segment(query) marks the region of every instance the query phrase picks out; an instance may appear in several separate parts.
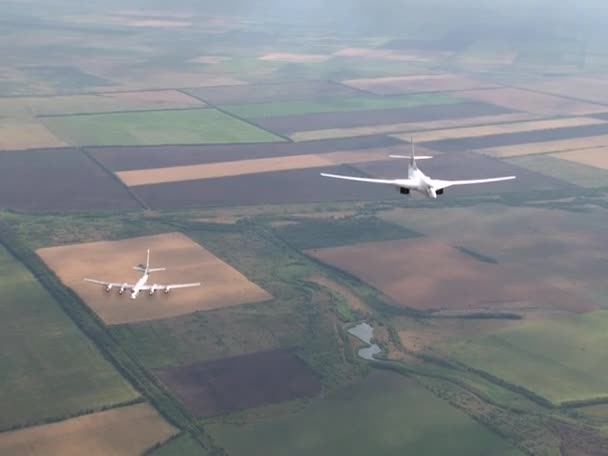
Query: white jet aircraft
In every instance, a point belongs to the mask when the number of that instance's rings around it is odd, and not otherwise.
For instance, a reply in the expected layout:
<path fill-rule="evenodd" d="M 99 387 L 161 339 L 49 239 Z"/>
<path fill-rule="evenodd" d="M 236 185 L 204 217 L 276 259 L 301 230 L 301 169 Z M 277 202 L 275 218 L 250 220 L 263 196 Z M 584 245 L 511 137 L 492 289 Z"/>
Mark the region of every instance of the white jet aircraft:
<path fill-rule="evenodd" d="M 145 267 L 141 265 L 132 268 L 143 273 L 142 277 L 134 284 L 99 281 L 94 279 L 85 278 L 84 281 L 95 284 L 105 286 L 107 292 L 109 292 L 116 287 L 121 295 L 122 295 L 126 289 L 131 291 L 130 299 L 136 299 L 138 295 L 141 291 L 149 291 L 150 296 L 159 290 L 163 290 L 167 295 L 172 289 L 195 287 L 200 286 L 200 283 L 171 284 L 167 285 L 156 284 L 148 285 L 147 282 L 152 272 L 162 271 L 166 268 L 150 268 L 150 251 L 148 248 L 147 253 L 147 258 Z"/>
<path fill-rule="evenodd" d="M 513 179 L 517 176 L 511 176 L 471 180 L 447 180 L 433 179 L 422 172 L 417 166 L 416 159 L 429 159 L 433 157 L 429 156 L 415 156 L 415 148 L 413 140 L 412 143 L 412 151 L 410 157 L 398 155 L 390 155 L 391 158 L 405 158 L 410 160 L 407 179 L 397 179 L 391 180 L 356 177 L 321 173 L 322 176 L 340 179 L 363 182 L 375 183 L 395 186 L 401 194 L 410 194 L 410 191 L 416 191 L 424 195 L 429 198 L 436 199 L 438 195 L 442 195 L 445 188 L 452 186 L 461 185 L 477 184 L 504 181 Z"/>

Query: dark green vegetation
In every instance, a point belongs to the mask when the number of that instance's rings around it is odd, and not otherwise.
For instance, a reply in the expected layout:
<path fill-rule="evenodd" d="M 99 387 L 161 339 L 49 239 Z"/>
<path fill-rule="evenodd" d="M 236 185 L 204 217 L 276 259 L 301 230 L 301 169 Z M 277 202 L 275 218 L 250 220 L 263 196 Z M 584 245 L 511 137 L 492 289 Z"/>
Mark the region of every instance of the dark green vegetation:
<path fill-rule="evenodd" d="M 203 449 L 191 435 L 186 433 L 182 433 L 162 444 L 146 452 L 146 456 L 200 456 L 206 454 Z"/>
<path fill-rule="evenodd" d="M 191 109 L 183 110 L 149 111 L 143 112 L 81 115 L 77 116 L 46 117 L 44 123 L 59 137 L 70 144 L 79 146 L 90 145 L 141 145 L 164 144 L 233 143 L 265 142 L 280 141 L 281 138 L 214 109 Z"/>
<path fill-rule="evenodd" d="M 338 454 L 361 455 L 444 454 L 468 456 L 482 455 L 511 456 L 522 456 L 522 452 L 512 447 L 500 437 L 482 426 L 474 420 L 434 396 L 415 382 L 392 373 L 374 373 L 360 383 L 345 388 L 320 401 L 312 402 L 302 413 L 283 416 L 272 420 L 261 420 L 251 423 L 241 423 L 237 420 L 206 426 L 212 434 L 233 456 L 249 455 L 252 447 L 266 455 L 334 455 Z"/>
<path fill-rule="evenodd" d="M 139 395 L 120 375 L 65 314 L 57 303 L 24 267 L 15 260 L 4 248 L 0 247 L 0 285 L 3 297 L 0 301 L 0 319 L 3 323 L 1 335 L 3 349 L 0 358 L 0 370 L 2 374 L 2 387 L 0 391 L 0 401 L 3 411 L 0 415 L 0 429 L 4 429 L 59 419 L 136 400 Z"/>

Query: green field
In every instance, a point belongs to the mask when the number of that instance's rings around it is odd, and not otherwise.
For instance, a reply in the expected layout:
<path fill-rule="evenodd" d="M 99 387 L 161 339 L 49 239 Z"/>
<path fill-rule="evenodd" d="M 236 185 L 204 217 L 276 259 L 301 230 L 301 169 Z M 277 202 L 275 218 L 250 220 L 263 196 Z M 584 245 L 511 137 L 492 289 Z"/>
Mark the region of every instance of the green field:
<path fill-rule="evenodd" d="M 389 97 L 377 96 L 360 96 L 336 98 L 327 98 L 311 101 L 304 100 L 300 101 L 223 105 L 223 109 L 236 115 L 247 118 L 311 114 L 318 113 L 331 113 L 400 108 L 405 108 L 421 106 L 452 104 L 467 101 L 445 93 L 434 93 L 432 94 L 398 95 Z"/>
<path fill-rule="evenodd" d="M 517 157 L 506 159 L 505 161 L 513 164 L 548 176 L 557 178 L 582 187 L 589 188 L 608 187 L 608 171 L 546 155 L 531 155 L 529 156 Z"/>
<path fill-rule="evenodd" d="M 26 269 L 12 258 L 4 248 L 0 248 L 0 287 L 4 296 L 0 303 L 0 337 L 3 349 L 0 358 L 0 373 L 2 371 L 0 429 L 53 418 L 57 418 L 136 399 L 138 394 L 114 369 L 85 337 Z"/>
<path fill-rule="evenodd" d="M 158 448 L 146 453 L 147 456 L 201 456 L 205 454 L 203 448 L 188 434 L 182 434 L 177 437 L 169 440 L 167 443 L 162 445 Z"/>
<path fill-rule="evenodd" d="M 244 424 L 226 422 L 206 425 L 206 429 L 233 456 L 260 454 L 267 456 L 280 455 L 339 455 L 362 456 L 407 455 L 494 456 L 522 456 L 521 452 L 462 412 L 434 396 L 418 384 L 396 374 L 385 372 L 375 372 L 364 381 L 331 394 L 322 401 L 315 401 L 303 412 L 273 419 Z"/>
<path fill-rule="evenodd" d="M 355 217 L 349 218 L 328 220 L 318 219 L 301 219 L 297 222 L 276 229 L 277 233 L 294 248 L 302 250 L 320 248 L 342 246 L 365 242 L 404 239 L 418 236 L 419 234 L 401 226 L 384 221 L 375 217 Z"/>
<path fill-rule="evenodd" d="M 601 310 L 582 315 L 528 322 L 497 331 L 493 334 L 464 340 L 451 341 L 440 346 L 439 350 L 451 358 L 477 369 L 485 371 L 512 384 L 519 385 L 557 404 L 567 401 L 589 400 L 595 398 L 608 396 L 608 358 L 605 347 L 608 342 L 608 311 Z"/>
<path fill-rule="evenodd" d="M 48 128 L 62 139 L 73 145 L 143 145 L 217 143 L 240 143 L 281 141 L 279 137 L 216 110 L 212 109 L 198 109 L 194 110 L 174 110 L 103 114 L 56 117 L 48 117 L 43 120 Z"/>

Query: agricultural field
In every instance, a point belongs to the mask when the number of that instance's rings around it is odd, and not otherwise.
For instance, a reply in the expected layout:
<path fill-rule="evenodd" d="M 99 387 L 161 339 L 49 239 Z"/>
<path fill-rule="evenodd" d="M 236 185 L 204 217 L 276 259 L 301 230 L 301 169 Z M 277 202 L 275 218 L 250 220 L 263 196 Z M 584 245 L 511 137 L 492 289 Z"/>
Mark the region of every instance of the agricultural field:
<path fill-rule="evenodd" d="M 522 111 L 545 116 L 584 115 L 605 112 L 606 106 L 561 97 L 533 91 L 513 88 L 499 88 L 501 89 L 464 91 L 456 93 L 460 96 L 518 111 Z"/>
<path fill-rule="evenodd" d="M 187 110 L 171 110 L 102 114 L 95 114 L 74 116 L 44 117 L 44 123 L 58 137 L 72 145 L 80 146 L 95 145 L 144 145 L 167 144 L 231 143 L 266 142 L 281 141 L 282 139 L 268 132 L 213 109 L 189 109 Z"/>
<path fill-rule="evenodd" d="M 181 233 L 170 233 L 161 235 L 132 238 L 119 241 L 98 242 L 45 248 L 37 251 L 50 268 L 54 270 L 65 285 L 75 290 L 93 311 L 107 324 L 117 324 L 173 317 L 198 311 L 214 309 L 246 303 L 270 300 L 270 295 L 210 252 Z M 132 271 L 132 267 L 145 261 L 146 249 L 151 249 L 152 267 L 159 265 L 168 269 L 157 280 L 162 283 L 180 283 L 203 282 L 203 286 L 181 290 L 168 294 L 162 293 L 147 297 L 145 291 L 137 300 L 125 302 L 129 298 L 127 294 L 121 296 L 116 292 L 106 293 L 105 288 L 82 282 L 85 277 L 102 280 L 135 283 L 142 273 Z"/>
<path fill-rule="evenodd" d="M 338 138 L 363 137 L 370 135 L 392 134 L 440 129 L 463 127 L 479 125 L 483 126 L 487 125 L 523 121 L 534 119 L 538 117 L 527 113 L 510 113 L 506 114 L 488 115 L 477 117 L 470 117 L 429 121 L 396 123 L 390 124 L 345 128 L 326 128 L 317 130 L 299 131 L 293 133 L 288 136 L 295 141 L 313 141 L 334 139 Z"/>
<path fill-rule="evenodd" d="M 569 152 L 571 151 L 575 153 L 580 150 L 600 148 L 603 146 L 608 146 L 608 135 L 593 136 L 562 140 L 534 142 L 533 143 L 494 147 L 479 150 L 480 153 L 500 158 L 505 157 L 514 157 L 538 154 L 544 154 L 560 152 Z"/>
<path fill-rule="evenodd" d="M 320 100 L 302 100 L 271 102 L 263 103 L 221 105 L 222 109 L 240 117 L 250 118 L 273 117 L 322 113 L 338 113 L 385 109 L 403 108 L 434 105 L 445 105 L 467 101 L 466 98 L 460 98 L 447 94 L 441 93 L 437 94 L 420 94 L 388 97 L 376 96 L 355 96 L 336 98 L 324 98 Z"/>
<path fill-rule="evenodd" d="M 569 289 L 538 277 L 532 280 L 527 273 L 516 268 L 502 265 L 471 250 L 460 250 L 440 242 L 423 239 L 403 240 L 365 243 L 350 246 L 309 250 L 310 255 L 333 266 L 347 271 L 390 297 L 397 306 L 425 311 L 466 311 L 474 309 L 486 311 L 512 311 L 520 309 L 545 308 L 560 310 L 592 310 L 593 306 L 584 307 Z M 410 268 L 411 258 L 417 258 L 417 268 Z"/>
<path fill-rule="evenodd" d="M 71 115 L 75 114 L 141 110 L 155 110 L 200 107 L 204 106 L 203 102 L 177 90 L 160 90 L 156 91 L 113 92 L 88 95 L 73 95 L 38 97 L 22 97 L 11 99 L 0 99 L 0 116 L 21 116 L 25 115 L 38 116 Z"/>
<path fill-rule="evenodd" d="M 266 117 L 256 117 L 250 118 L 255 124 L 273 132 L 286 135 L 302 131 L 326 129 L 337 129 L 363 127 L 410 122 L 428 122 L 440 120 L 497 115 L 511 113 L 511 110 L 485 103 L 473 101 L 463 101 L 465 102 L 399 108 L 381 109 L 335 113 L 324 113 Z"/>
<path fill-rule="evenodd" d="M 277 350 L 247 354 L 232 358 L 226 358 L 193 365 L 175 367 L 156 371 L 156 375 L 180 399 L 193 415 L 199 418 L 220 415 L 243 409 L 300 398 L 314 396 L 321 392 L 321 381 L 302 360 L 285 350 Z"/>
<path fill-rule="evenodd" d="M 608 171 L 608 147 L 600 147 L 574 151 L 570 151 L 553 154 L 552 156 L 557 158 Z"/>
<path fill-rule="evenodd" d="M 33 119 L 27 118 L 0 118 L 0 151 L 13 151 L 37 148 L 55 148 L 67 146 L 65 142 L 55 136 L 44 124 L 39 121 Z"/>
<path fill-rule="evenodd" d="M 581 75 L 583 76 L 572 76 L 557 78 L 558 77 L 539 80 L 522 85 L 523 88 L 570 98 L 574 98 L 585 101 L 604 104 L 608 103 L 608 96 L 605 94 L 608 87 L 608 83 L 602 75 L 592 76 Z"/>
<path fill-rule="evenodd" d="M 431 394 L 413 380 L 404 378 L 392 373 L 375 372 L 363 381 L 330 395 L 322 401 L 314 401 L 305 409 L 299 413 L 285 415 L 271 420 L 262 419 L 244 423 L 229 419 L 210 423 L 206 427 L 216 440 L 232 454 L 237 456 L 250 454 L 251 448 L 255 448 L 262 453 L 270 456 L 288 454 L 296 456 L 314 454 L 323 455 L 350 454 L 356 456 L 374 454 L 396 455 L 401 454 L 446 454 L 467 456 L 492 454 L 498 456 L 522 456 L 521 452 L 507 442 L 460 411 L 451 407 Z"/>
<path fill-rule="evenodd" d="M 68 212 L 96 210 L 101 211 L 122 211 L 139 209 L 141 206 L 112 175 L 102 169 L 79 150 L 70 148 L 49 149 L 4 153 L 0 154 L 0 204 L 5 208 L 27 212 Z"/>
<path fill-rule="evenodd" d="M 561 178 L 568 182 L 581 187 L 587 188 L 608 187 L 608 171 L 591 166 L 587 163 L 574 160 L 571 154 L 569 159 L 564 159 L 557 155 L 534 155 L 509 158 L 506 161 L 517 166 L 552 177 Z"/>
<path fill-rule="evenodd" d="M 356 152 L 389 150 L 393 153 L 398 153 L 407 150 L 407 146 L 400 140 L 384 136 L 370 136 L 363 138 L 350 138 L 322 141 L 311 141 L 303 143 L 281 142 L 260 144 L 224 145 L 149 146 L 135 147 L 94 147 L 86 149 L 93 157 L 109 170 L 116 172 L 193 165 L 207 164 L 245 160 L 288 157 L 296 155 L 317 155 L 338 152 Z"/>
<path fill-rule="evenodd" d="M 487 372 L 510 383 L 519 385 L 557 404 L 565 402 L 587 400 L 608 396 L 608 388 L 605 381 L 606 376 L 604 346 L 608 314 L 603 310 L 574 316 L 549 318 L 539 321 L 531 321 L 495 331 L 491 334 L 478 337 L 474 336 L 448 341 L 440 346 L 439 351 L 467 365 Z"/>
<path fill-rule="evenodd" d="M 445 139 L 464 138 L 480 137 L 510 133 L 516 133 L 540 130 L 549 130 L 561 128 L 589 125 L 595 125 L 604 123 L 599 119 L 578 117 L 560 119 L 509 123 L 486 126 L 480 126 L 456 128 L 421 132 L 412 132 L 405 135 L 393 135 L 398 138 L 407 140 L 413 135 L 418 142 L 427 142 Z"/>
<path fill-rule="evenodd" d="M 42 456 L 53 454 L 70 455 L 95 454 L 110 454 L 118 456 L 125 455 L 140 454 L 156 444 L 169 438 L 178 431 L 166 422 L 153 408 L 146 404 L 137 404 L 81 416 L 56 423 L 48 424 L 0 434 L 0 452 L 4 454 Z"/>
<path fill-rule="evenodd" d="M 2 326 L 3 354 L 0 358 L 0 368 L 3 373 L 0 396 L 3 412 L 0 418 L 0 429 L 4 429 L 66 417 L 105 407 L 136 400 L 139 395 L 101 354 L 90 340 L 86 338 L 24 266 L 17 262 L 5 249 L 0 248 L 0 280 L 4 297 L 0 305 Z M 4 444 L 4 434 L 0 434 L 0 451 Z"/>
<path fill-rule="evenodd" d="M 345 85 L 380 95 L 392 95 L 408 93 L 435 92 L 454 91 L 497 87 L 490 82 L 479 81 L 464 77 L 452 74 L 423 74 L 419 75 L 396 77 L 387 77 L 351 80 L 342 81 Z"/>

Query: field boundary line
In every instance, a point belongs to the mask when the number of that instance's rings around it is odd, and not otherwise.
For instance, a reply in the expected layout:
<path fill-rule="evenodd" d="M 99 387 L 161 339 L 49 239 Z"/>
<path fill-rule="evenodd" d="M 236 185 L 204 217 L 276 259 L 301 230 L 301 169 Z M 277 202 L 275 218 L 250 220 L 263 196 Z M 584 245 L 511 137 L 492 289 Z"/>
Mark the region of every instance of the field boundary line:
<path fill-rule="evenodd" d="M 522 87 L 513 85 L 509 85 L 504 87 L 538 94 L 543 95 L 550 96 L 580 103 L 590 104 L 594 104 L 599 106 L 603 106 L 608 108 L 608 102 L 604 102 L 588 100 L 561 94 L 557 94 L 537 89 Z M 593 116 L 593 114 L 589 114 L 588 116 Z"/>
<path fill-rule="evenodd" d="M 83 147 L 76 148 L 89 160 L 106 173 L 111 179 L 117 183 L 140 205 L 142 209 L 149 211 L 150 207 L 129 187 L 113 172 L 107 168 L 105 166 Z"/>
<path fill-rule="evenodd" d="M 36 115 L 37 119 L 70 117 L 81 117 L 101 115 L 133 114 L 156 112 L 179 111 L 190 111 L 210 109 L 212 107 L 206 104 L 190 107 L 180 107 L 170 108 L 170 107 L 158 109 L 139 109 L 117 110 L 98 112 L 88 112 L 68 113 L 44 114 Z M 202 102 L 202 100 L 198 99 L 196 100 Z"/>
<path fill-rule="evenodd" d="M 261 130 L 274 136 L 282 139 L 286 142 L 294 142 L 290 137 L 270 130 L 255 123 L 248 119 L 234 114 L 222 108 L 215 104 L 208 101 L 201 97 L 191 94 L 180 89 L 179 92 L 192 97 L 206 104 L 210 107 L 224 114 L 247 124 Z"/>

